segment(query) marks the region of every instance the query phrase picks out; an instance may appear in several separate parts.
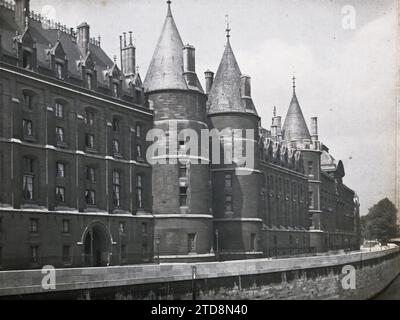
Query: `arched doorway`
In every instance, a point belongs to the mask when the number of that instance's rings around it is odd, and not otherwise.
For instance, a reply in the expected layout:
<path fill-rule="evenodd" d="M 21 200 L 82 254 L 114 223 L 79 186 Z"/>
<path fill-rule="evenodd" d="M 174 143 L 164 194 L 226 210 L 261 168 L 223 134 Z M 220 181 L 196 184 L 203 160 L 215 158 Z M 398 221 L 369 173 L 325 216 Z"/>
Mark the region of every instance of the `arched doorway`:
<path fill-rule="evenodd" d="M 94 223 L 88 227 L 85 231 L 83 243 L 84 255 L 84 262 L 85 266 L 94 266 L 92 267 L 106 266 L 110 264 L 110 257 L 112 238 L 111 240 L 109 232 L 103 224 L 99 223 Z"/>

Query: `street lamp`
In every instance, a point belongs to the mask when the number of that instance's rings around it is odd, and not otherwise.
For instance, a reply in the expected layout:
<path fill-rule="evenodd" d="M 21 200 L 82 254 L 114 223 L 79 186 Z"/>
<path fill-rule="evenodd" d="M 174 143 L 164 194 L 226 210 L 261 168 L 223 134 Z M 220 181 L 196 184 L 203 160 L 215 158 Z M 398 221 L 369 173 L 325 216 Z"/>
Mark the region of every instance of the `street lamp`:
<path fill-rule="evenodd" d="M 123 226 L 124 225 L 120 224 L 119 229 L 119 264 L 122 265 L 122 237 L 124 230 Z"/>
<path fill-rule="evenodd" d="M 216 242 L 216 247 L 217 257 L 217 261 L 219 261 L 219 230 L 217 229 L 215 230 Z"/>
<path fill-rule="evenodd" d="M 196 274 L 197 270 L 196 266 L 192 266 L 192 300 L 196 300 Z"/>
<path fill-rule="evenodd" d="M 157 249 L 157 263 L 160 264 L 160 249 L 159 251 L 160 247 L 160 237 L 157 237 L 155 240 L 156 245 Z"/>

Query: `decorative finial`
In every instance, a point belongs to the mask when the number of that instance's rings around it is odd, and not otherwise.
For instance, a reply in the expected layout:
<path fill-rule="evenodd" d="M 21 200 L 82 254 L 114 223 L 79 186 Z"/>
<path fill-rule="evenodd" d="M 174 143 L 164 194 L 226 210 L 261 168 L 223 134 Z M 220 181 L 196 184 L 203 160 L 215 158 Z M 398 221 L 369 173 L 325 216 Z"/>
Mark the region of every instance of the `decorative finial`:
<path fill-rule="evenodd" d="M 276 106 L 274 106 L 273 112 L 273 116 L 276 117 Z"/>
<path fill-rule="evenodd" d="M 29 18 L 27 15 L 25 18 L 25 28 L 28 28 L 29 24 Z"/>
<path fill-rule="evenodd" d="M 139 72 L 139 65 L 137 65 L 136 68 L 136 74 L 140 73 Z"/>
<path fill-rule="evenodd" d="M 117 56 L 115 55 L 113 56 L 114 64 L 116 64 L 117 60 Z"/>
<path fill-rule="evenodd" d="M 231 32 L 229 21 L 229 15 L 227 14 L 225 15 L 226 23 L 226 37 L 229 38 L 230 36 L 230 30 Z"/>
<path fill-rule="evenodd" d="M 293 75 L 292 79 L 293 83 L 293 92 L 295 92 L 296 84 L 295 83 L 296 79 L 294 75 Z"/>
<path fill-rule="evenodd" d="M 61 33 L 59 29 L 57 32 L 57 41 L 61 41 L 60 40 Z"/>
<path fill-rule="evenodd" d="M 98 43 L 100 47 L 101 41 L 101 37 L 99 33 L 98 38 Z"/>
<path fill-rule="evenodd" d="M 167 1 L 168 7 L 167 17 L 168 16 L 172 16 L 171 9 L 171 1 L 169 0 Z"/>

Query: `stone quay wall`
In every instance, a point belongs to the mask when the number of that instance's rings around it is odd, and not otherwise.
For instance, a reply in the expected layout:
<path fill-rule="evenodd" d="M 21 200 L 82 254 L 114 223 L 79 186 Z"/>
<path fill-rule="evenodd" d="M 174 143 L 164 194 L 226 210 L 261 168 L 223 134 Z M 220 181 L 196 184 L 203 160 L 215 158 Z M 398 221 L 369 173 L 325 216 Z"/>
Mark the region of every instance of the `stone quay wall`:
<path fill-rule="evenodd" d="M 383 290 L 400 273 L 400 252 L 398 246 L 386 249 L 369 251 L 358 251 L 340 254 L 280 259 L 259 259 L 217 262 L 156 264 L 91 268 L 56 269 L 56 289 L 46 291 L 42 286 L 43 273 L 39 270 L 0 271 L 0 298 L 36 299 L 193 299 L 193 290 L 196 299 L 259 299 L 263 300 L 274 299 L 369 299 Z M 342 284 L 349 275 L 345 273 L 343 267 L 350 265 L 354 268 L 355 280 L 355 289 L 346 289 Z M 196 267 L 195 280 L 193 280 L 193 266 Z"/>

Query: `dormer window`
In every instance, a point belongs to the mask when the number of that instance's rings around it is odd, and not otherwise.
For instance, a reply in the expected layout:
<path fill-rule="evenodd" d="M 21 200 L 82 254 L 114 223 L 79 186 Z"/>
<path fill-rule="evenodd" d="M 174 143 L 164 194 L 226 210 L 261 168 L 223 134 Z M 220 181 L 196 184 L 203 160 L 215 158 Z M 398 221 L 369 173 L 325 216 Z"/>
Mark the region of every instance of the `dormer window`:
<path fill-rule="evenodd" d="M 32 70 L 32 55 L 29 51 L 25 50 L 23 52 L 23 68 L 28 70 Z"/>
<path fill-rule="evenodd" d="M 119 87 L 117 83 L 113 83 L 113 95 L 114 97 L 118 97 L 119 96 L 118 91 L 119 91 Z"/>
<path fill-rule="evenodd" d="M 56 75 L 57 79 L 63 80 L 64 79 L 63 64 L 61 63 L 56 63 L 55 65 L 56 71 Z"/>
<path fill-rule="evenodd" d="M 87 75 L 86 73 L 86 81 L 87 89 L 92 90 L 92 75 L 88 73 Z"/>

